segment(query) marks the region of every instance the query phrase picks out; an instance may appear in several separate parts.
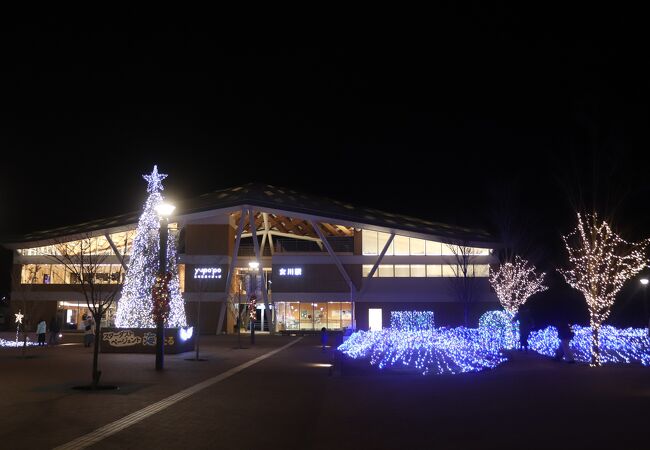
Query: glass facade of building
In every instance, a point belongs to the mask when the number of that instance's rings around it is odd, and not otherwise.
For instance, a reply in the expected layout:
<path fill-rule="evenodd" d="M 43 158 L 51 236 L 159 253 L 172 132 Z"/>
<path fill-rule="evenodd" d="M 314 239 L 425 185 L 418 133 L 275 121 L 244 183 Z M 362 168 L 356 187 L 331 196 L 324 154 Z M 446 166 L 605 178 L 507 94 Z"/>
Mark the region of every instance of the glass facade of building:
<path fill-rule="evenodd" d="M 62 254 L 62 250 L 67 254 L 78 254 L 83 249 L 83 254 L 100 255 L 114 255 L 113 250 L 108 240 L 104 235 L 90 238 L 38 247 L 19 249 L 18 254 L 25 256 L 54 256 Z M 135 235 L 135 229 L 123 232 L 113 233 L 109 235 L 118 250 L 123 255 L 130 255 Z"/>
<path fill-rule="evenodd" d="M 391 255 L 418 256 L 426 255 L 433 256 L 449 256 L 461 254 L 481 256 L 480 255 L 490 255 L 490 249 L 485 248 L 469 247 L 461 247 L 454 245 L 396 235 L 384 255 L 393 256 Z M 379 255 L 390 237 L 389 233 L 378 232 L 367 230 L 362 230 L 362 255 Z"/>
<path fill-rule="evenodd" d="M 451 277 L 462 276 L 462 272 L 459 266 L 447 264 L 415 264 L 411 265 L 405 264 L 388 265 L 380 264 L 373 277 L 388 278 L 407 277 L 411 278 L 424 277 L 436 278 L 439 277 Z M 485 264 L 471 264 L 468 268 L 468 272 L 469 276 L 480 277 L 489 277 L 489 265 Z M 367 277 L 372 269 L 373 265 L 362 265 L 362 276 Z"/>
<path fill-rule="evenodd" d="M 75 274 L 70 268 L 63 264 L 23 264 L 21 274 L 21 284 L 79 284 L 79 280 L 77 274 L 81 271 L 77 269 Z M 100 284 L 123 284 L 125 272 L 123 268 L 120 264 L 101 264 L 93 267 L 95 283 Z"/>
<path fill-rule="evenodd" d="M 331 330 L 337 330 L 351 327 L 352 323 L 352 302 L 275 302 L 275 308 L 277 331 L 292 330 L 319 330 L 324 327 Z"/>

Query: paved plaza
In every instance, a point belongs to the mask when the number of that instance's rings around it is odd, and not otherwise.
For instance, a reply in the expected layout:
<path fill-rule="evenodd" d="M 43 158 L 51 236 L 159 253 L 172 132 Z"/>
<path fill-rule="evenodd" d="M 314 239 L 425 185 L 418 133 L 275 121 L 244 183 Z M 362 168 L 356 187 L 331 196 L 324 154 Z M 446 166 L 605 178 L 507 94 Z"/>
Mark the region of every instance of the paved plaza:
<path fill-rule="evenodd" d="M 247 335 L 242 341 L 246 348 L 239 350 L 236 336 L 202 337 L 202 362 L 185 360 L 194 354 L 168 355 L 164 373 L 154 371 L 154 355 L 114 354 L 101 355 L 102 382 L 120 385 L 119 391 L 95 393 L 76 392 L 70 387 L 90 380 L 92 350 L 77 344 L 47 348 L 30 348 L 23 359 L 20 349 L 0 349 L 0 380 L 2 384 L 0 446 L 9 449 L 48 449 L 70 443 L 133 414 L 127 427 L 113 433 L 104 433 L 90 448 L 102 449 L 197 448 L 347 449 L 466 448 L 647 448 L 650 405 L 650 369 L 637 366 L 622 366 L 591 369 L 585 366 L 561 364 L 536 355 L 514 352 L 509 362 L 491 371 L 451 376 L 421 376 L 399 371 L 381 372 L 362 363 L 343 363 L 336 359 L 334 371 L 328 365 L 333 362 L 332 352 L 322 352 L 317 337 L 287 337 L 258 335 L 256 346 L 250 347 Z M 213 380 L 183 398 L 170 400 L 145 419 L 136 414 L 161 401 L 207 380 Z M 245 368 L 241 365 L 286 346 L 287 347 Z"/>

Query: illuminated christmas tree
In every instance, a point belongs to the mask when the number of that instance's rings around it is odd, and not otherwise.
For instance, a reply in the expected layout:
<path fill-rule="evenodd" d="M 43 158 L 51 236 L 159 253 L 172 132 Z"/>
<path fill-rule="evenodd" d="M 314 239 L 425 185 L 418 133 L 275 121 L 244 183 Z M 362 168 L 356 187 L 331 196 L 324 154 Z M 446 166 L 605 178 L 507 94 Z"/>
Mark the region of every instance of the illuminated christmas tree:
<path fill-rule="evenodd" d="M 614 233 L 605 221 L 600 221 L 596 215 L 587 215 L 584 220 L 578 213 L 578 227 L 568 235 L 563 237 L 569 257 L 570 269 L 560 271 L 569 285 L 578 290 L 584 295 L 590 313 L 592 366 L 601 366 L 599 342 L 599 331 L 602 324 L 608 317 L 617 294 L 625 282 L 643 269 L 647 265 L 646 249 L 650 243 L 648 239 L 638 243 L 629 243 Z"/>
<path fill-rule="evenodd" d="M 164 201 L 161 192 L 163 188 L 161 181 L 168 175 L 159 173 L 155 165 L 152 174 L 143 176 L 148 183 L 147 191 L 149 194 L 137 227 L 127 273 L 118 304 L 115 323 L 117 327 L 126 328 L 155 328 L 152 310 L 153 308 L 152 289 L 159 271 L 159 258 L 160 240 L 159 236 L 160 222 L 155 208 Z M 165 327 L 177 327 L 186 326 L 184 303 L 180 289 L 177 260 L 176 241 L 175 233 L 170 232 L 168 237 L 167 254 L 167 270 L 172 275 L 169 282 L 170 310 Z"/>
<path fill-rule="evenodd" d="M 516 255 L 513 263 L 509 262 L 502 264 L 497 271 L 490 276 L 490 283 L 496 294 L 501 304 L 507 312 L 514 316 L 529 297 L 539 292 L 545 291 L 548 288 L 542 284 L 545 274 L 542 273 L 538 275 L 535 271 L 535 267 L 531 265 L 525 260 Z"/>

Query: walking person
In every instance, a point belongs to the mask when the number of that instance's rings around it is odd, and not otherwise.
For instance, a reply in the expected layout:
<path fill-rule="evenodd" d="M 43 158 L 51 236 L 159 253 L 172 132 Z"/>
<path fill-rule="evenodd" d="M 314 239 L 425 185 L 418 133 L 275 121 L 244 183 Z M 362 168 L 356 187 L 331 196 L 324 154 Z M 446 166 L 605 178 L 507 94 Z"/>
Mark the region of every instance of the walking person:
<path fill-rule="evenodd" d="M 54 345 L 58 344 L 58 334 L 60 330 L 58 323 L 55 317 L 51 318 L 49 326 L 50 330 L 50 335 L 48 343 L 48 345 Z"/>
<path fill-rule="evenodd" d="M 90 313 L 86 318 L 84 325 L 84 347 L 90 347 L 93 342 L 94 338 L 94 331 L 95 323 Z"/>
<path fill-rule="evenodd" d="M 575 363 L 573 353 L 570 347 L 570 340 L 573 338 L 574 334 L 569 325 L 567 321 L 562 321 L 558 326 L 558 336 L 560 340 L 560 344 L 556 352 L 555 360 L 560 361 L 564 360 L 569 363 Z"/>
<path fill-rule="evenodd" d="M 38 335 L 38 346 L 45 346 L 46 327 L 46 323 L 44 319 L 42 319 L 38 322 L 37 326 L 37 330 L 36 331 Z"/>
<path fill-rule="evenodd" d="M 328 332 L 326 327 L 322 327 L 321 330 L 321 339 L 322 351 L 325 352 L 328 341 Z"/>

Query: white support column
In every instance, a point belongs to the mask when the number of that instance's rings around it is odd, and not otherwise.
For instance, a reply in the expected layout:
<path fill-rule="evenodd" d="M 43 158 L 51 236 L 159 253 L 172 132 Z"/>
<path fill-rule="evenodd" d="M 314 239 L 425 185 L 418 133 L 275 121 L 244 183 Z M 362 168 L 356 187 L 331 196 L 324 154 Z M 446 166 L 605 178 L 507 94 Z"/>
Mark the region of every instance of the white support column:
<path fill-rule="evenodd" d="M 262 213 L 262 215 L 264 223 L 264 233 L 263 235 L 261 247 L 261 252 L 263 256 L 264 253 L 264 248 L 268 237 L 269 238 L 270 238 L 269 234 L 268 217 L 267 213 Z"/>
<path fill-rule="evenodd" d="M 262 286 L 261 287 L 265 308 L 263 314 L 266 315 L 266 319 L 269 326 L 269 330 L 272 335 L 276 332 L 272 328 L 270 318 L 270 312 L 268 300 L 267 284 L 264 277 L 263 268 L 261 265 L 261 257 L 259 244 L 257 240 L 257 233 L 254 215 L 252 208 L 249 211 L 249 219 L 253 242 L 254 249 L 256 258 L 260 265 Z"/>
<path fill-rule="evenodd" d="M 349 286 L 351 294 L 351 301 L 355 301 L 357 289 L 339 259 L 334 252 L 332 248 L 327 239 L 315 222 L 313 220 L 309 220 L 311 225 L 318 235 L 321 241 L 326 248 L 330 256 L 334 261 L 338 269 L 346 282 Z"/>
<path fill-rule="evenodd" d="M 387 250 L 393 241 L 395 234 L 393 231 L 390 236 L 380 254 L 367 277 L 364 281 L 363 286 L 358 296 L 359 301 L 363 297 L 369 285 L 370 284 L 375 273 L 383 259 Z"/>
<path fill-rule="evenodd" d="M 220 311 L 216 333 L 218 335 L 222 332 L 224 319 L 228 303 L 230 285 L 237 261 L 239 248 L 246 214 L 246 208 L 242 208 L 240 216 L 240 220 L 236 235 L 235 245 L 231 262 L 226 280 L 225 291 L 225 299 Z M 237 305 L 237 309 L 239 312 L 239 305 Z"/>
<path fill-rule="evenodd" d="M 124 258 L 121 254 L 108 233 L 105 233 L 105 236 L 115 254 L 119 260 L 126 273 L 127 270 L 127 266 L 124 260 Z"/>
<path fill-rule="evenodd" d="M 270 251 L 271 252 L 271 256 L 274 256 L 274 251 L 275 253 L 273 238 L 272 240 L 273 232 L 271 231 L 269 231 L 268 235 Z"/>

